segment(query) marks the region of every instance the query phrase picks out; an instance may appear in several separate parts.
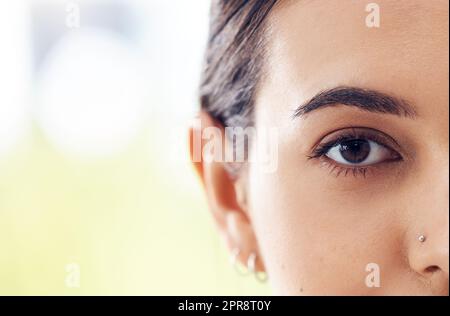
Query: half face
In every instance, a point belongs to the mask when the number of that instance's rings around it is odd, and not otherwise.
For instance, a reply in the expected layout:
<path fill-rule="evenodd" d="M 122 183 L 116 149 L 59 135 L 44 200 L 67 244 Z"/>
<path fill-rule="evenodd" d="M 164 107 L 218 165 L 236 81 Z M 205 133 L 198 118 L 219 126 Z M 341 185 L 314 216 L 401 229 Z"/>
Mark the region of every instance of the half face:
<path fill-rule="evenodd" d="M 377 1 L 380 17 L 380 27 L 368 27 L 366 17 L 375 12 L 366 10 L 367 1 L 283 1 L 269 18 L 269 44 L 265 72 L 256 100 L 256 127 L 270 126 L 278 128 L 278 169 L 272 173 L 262 172 L 254 165 L 249 166 L 247 196 L 251 221 L 266 269 L 277 294 L 301 294 L 412 295 L 448 294 L 449 199 L 448 122 L 449 97 L 448 0 L 420 1 Z M 366 282 L 369 275 L 377 270 L 372 267 L 379 267 L 379 286 Z M 426 236 L 425 243 L 418 240 L 421 234 Z"/>

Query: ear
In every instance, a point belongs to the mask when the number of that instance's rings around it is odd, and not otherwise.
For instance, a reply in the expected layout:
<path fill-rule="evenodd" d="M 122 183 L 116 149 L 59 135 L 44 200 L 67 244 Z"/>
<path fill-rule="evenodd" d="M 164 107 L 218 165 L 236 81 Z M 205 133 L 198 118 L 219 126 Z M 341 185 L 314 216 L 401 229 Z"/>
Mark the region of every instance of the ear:
<path fill-rule="evenodd" d="M 247 192 L 246 187 L 246 177 L 245 170 L 242 170 L 238 177 L 231 177 L 228 171 L 224 158 L 225 146 L 229 145 L 226 140 L 223 126 L 213 120 L 209 114 L 201 112 L 191 128 L 189 132 L 189 139 L 191 160 L 196 170 L 202 181 L 210 209 L 217 227 L 227 245 L 229 250 L 239 249 L 238 259 L 243 265 L 247 265 L 247 260 L 251 253 L 257 254 L 256 271 L 264 271 L 264 266 L 258 248 L 257 242 L 249 215 L 246 196 Z"/>

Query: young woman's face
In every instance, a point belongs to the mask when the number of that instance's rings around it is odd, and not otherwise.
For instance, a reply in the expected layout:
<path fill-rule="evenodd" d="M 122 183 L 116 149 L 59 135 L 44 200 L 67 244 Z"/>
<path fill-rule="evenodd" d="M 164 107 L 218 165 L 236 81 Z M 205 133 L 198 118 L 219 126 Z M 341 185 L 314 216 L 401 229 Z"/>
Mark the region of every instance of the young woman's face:
<path fill-rule="evenodd" d="M 269 18 L 268 55 L 265 61 L 265 76 L 257 91 L 255 120 L 257 128 L 265 126 L 278 128 L 278 169 L 274 173 L 260 172 L 255 164 L 250 164 L 246 176 L 249 215 L 266 271 L 277 294 L 341 294 L 370 295 L 411 294 L 415 295 L 448 294 L 449 244 L 449 93 L 448 0 L 398 1 L 378 0 L 380 23 L 379 28 L 366 26 L 366 17 L 372 13 L 366 11 L 367 1 L 287 1 L 277 8 Z M 315 95 L 327 91 L 309 103 Z M 425 240 L 419 241 L 419 235 L 425 235 Z M 379 288 L 377 281 L 377 266 L 379 270 Z"/>

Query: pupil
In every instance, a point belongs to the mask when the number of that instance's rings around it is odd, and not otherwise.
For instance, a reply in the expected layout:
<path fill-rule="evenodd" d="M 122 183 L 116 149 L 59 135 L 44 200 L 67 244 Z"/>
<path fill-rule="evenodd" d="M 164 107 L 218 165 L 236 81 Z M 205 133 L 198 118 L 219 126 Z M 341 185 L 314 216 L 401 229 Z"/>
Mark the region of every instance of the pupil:
<path fill-rule="evenodd" d="M 370 145 L 367 140 L 363 140 L 357 139 L 359 140 L 352 140 L 341 143 L 339 151 L 344 159 L 351 163 L 359 163 L 365 160 L 369 156 L 370 152 Z"/>

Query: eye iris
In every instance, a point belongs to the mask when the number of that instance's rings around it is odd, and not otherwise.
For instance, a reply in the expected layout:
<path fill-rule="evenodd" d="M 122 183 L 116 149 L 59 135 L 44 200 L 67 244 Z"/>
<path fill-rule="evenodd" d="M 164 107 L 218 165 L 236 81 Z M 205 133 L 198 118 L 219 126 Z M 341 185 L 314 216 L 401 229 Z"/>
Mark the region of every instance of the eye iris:
<path fill-rule="evenodd" d="M 351 163 L 359 163 L 365 160 L 369 156 L 371 148 L 370 144 L 367 140 L 363 140 L 357 139 L 359 140 L 354 140 L 346 141 L 340 144 L 339 150 L 343 158 L 347 161 Z"/>

